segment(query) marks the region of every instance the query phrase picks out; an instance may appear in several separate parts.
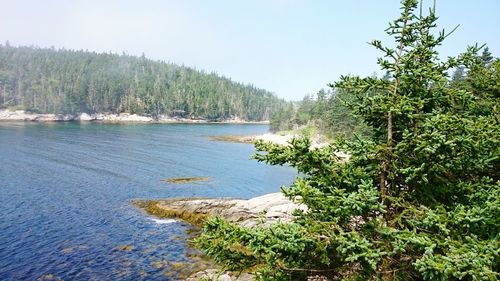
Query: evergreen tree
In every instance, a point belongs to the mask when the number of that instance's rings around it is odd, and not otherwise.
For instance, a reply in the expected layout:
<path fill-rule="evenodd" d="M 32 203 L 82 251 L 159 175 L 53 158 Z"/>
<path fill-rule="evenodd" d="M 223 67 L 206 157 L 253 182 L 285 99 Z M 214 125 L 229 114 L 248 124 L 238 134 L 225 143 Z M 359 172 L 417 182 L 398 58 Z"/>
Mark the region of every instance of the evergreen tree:
<path fill-rule="evenodd" d="M 487 46 L 485 47 L 484 48 L 481 56 L 481 60 L 484 65 L 488 65 L 489 64 L 493 61 L 493 57 Z"/>
<path fill-rule="evenodd" d="M 364 123 L 359 118 L 355 117 L 349 109 L 348 104 L 352 103 L 354 96 L 349 93 L 349 91 L 334 88 L 326 92 L 323 88 L 314 96 L 306 96 L 302 101 L 298 102 L 296 107 L 289 107 L 287 113 L 283 114 L 283 110 L 277 115 L 270 119 L 271 131 L 288 130 L 295 128 L 312 128 L 317 129 L 319 133 L 331 138 L 339 137 L 352 138 L 356 136 L 361 137 L 369 136 L 370 131 Z"/>
<path fill-rule="evenodd" d="M 361 78 L 356 76 L 344 76 L 334 85 L 355 95 L 355 101 L 349 105 L 353 112 L 367 123 L 373 131 L 372 138 L 365 140 L 341 141 L 322 149 L 311 149 L 308 139 L 294 139 L 289 147 L 258 142 L 256 159 L 275 165 L 291 165 L 301 174 L 291 186 L 283 189 L 284 195 L 308 206 L 306 211 L 298 211 L 293 222 L 249 229 L 234 225 L 217 218 L 207 222 L 202 235 L 197 241 L 207 254 L 230 269 L 257 271 L 259 280 L 304 280 L 312 276 L 334 280 L 495 280 L 499 278 L 500 256 L 500 129 L 497 111 L 477 112 L 485 99 L 494 107 L 498 106 L 498 99 L 489 95 L 479 96 L 470 91 L 450 87 L 447 74 L 450 69 L 472 64 L 478 57 L 478 47 L 471 47 L 462 55 L 440 63 L 436 49 L 446 38 L 444 31 L 435 36 L 432 31 L 437 19 L 433 8 L 427 15 L 418 12 L 418 0 L 403 0 L 401 17 L 390 24 L 387 31 L 396 41 L 396 48 L 385 47 L 379 40 L 371 43 L 385 55 L 378 60 L 380 67 L 391 74 L 392 79 Z M 339 159 L 335 154 L 336 150 L 350 153 L 350 159 Z M 486 82 L 492 77 L 482 77 Z"/>
<path fill-rule="evenodd" d="M 465 71 L 465 67 L 463 66 L 458 66 L 453 73 L 451 81 L 452 84 L 460 83 L 462 80 L 463 82 L 466 77 Z"/>

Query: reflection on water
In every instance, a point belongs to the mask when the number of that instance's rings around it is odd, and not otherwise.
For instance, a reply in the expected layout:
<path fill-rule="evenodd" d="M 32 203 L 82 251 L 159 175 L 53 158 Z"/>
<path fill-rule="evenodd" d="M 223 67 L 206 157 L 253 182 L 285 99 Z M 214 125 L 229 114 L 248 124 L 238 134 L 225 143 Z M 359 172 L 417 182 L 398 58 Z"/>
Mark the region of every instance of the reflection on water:
<path fill-rule="evenodd" d="M 184 239 L 188 226 L 183 223 L 148 217 L 129 203 L 130 199 L 177 197 L 229 197 L 248 198 L 279 190 L 280 186 L 291 182 L 296 173 L 292 169 L 284 167 L 272 167 L 249 160 L 254 148 L 247 144 L 215 142 L 208 140 L 211 135 L 235 135 L 265 133 L 267 125 L 216 125 L 206 124 L 172 125 L 150 124 L 120 125 L 89 123 L 0 123 L 0 213 L 0 280 L 118 280 L 174 280 L 176 271 L 190 261 L 190 251 Z M 159 180 L 174 177 L 210 177 L 211 181 L 169 185 Z"/>

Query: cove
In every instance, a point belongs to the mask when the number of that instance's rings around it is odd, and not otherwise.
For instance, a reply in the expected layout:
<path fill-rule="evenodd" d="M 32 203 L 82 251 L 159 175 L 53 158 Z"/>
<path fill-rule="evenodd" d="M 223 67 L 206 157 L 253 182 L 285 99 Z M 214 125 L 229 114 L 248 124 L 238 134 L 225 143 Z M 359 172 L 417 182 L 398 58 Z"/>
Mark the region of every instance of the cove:
<path fill-rule="evenodd" d="M 134 199 L 145 199 L 187 197 L 230 197 L 246 199 L 279 190 L 279 186 L 290 184 L 297 172 L 289 167 L 268 166 L 250 159 L 254 149 L 250 144 L 211 141 L 209 137 L 220 135 L 253 135 L 267 132 L 268 125 L 228 124 L 111 124 L 70 122 L 40 123 L 18 123 L 0 122 L 0 273 L 0 280 L 36 280 L 42 278 L 69 280 L 176 280 L 170 265 L 190 261 L 189 249 L 184 239 L 188 225 L 178 221 L 154 219 L 133 206 L 130 201 Z M 180 184 L 164 183 L 161 178 L 210 177 L 209 181 L 191 182 Z"/>

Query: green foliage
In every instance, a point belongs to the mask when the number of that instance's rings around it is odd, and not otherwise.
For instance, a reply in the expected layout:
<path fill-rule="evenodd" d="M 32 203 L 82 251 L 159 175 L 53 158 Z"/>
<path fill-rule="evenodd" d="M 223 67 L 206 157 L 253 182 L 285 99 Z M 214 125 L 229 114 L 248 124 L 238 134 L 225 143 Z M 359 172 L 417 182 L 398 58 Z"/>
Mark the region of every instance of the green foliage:
<path fill-rule="evenodd" d="M 437 18 L 432 8 L 427 15 L 417 12 L 418 0 L 403 0 L 400 18 L 390 24 L 387 33 L 395 38 L 396 49 L 385 47 L 379 40 L 371 43 L 385 55 L 377 62 L 388 75 L 382 79 L 345 76 L 332 87 L 352 94 L 352 100 L 345 104 L 369 126 L 373 133 L 369 139 L 340 140 L 323 149 L 311 149 L 309 140 L 305 138 L 292 140 L 289 147 L 257 142 L 255 159 L 274 165 L 288 165 L 296 168 L 300 175 L 291 186 L 282 188 L 285 196 L 307 206 L 307 211 L 297 211 L 293 222 L 249 229 L 227 223 L 220 219 L 209 221 L 198 241 L 199 245 L 217 261 L 233 269 L 258 271 L 260 280 L 304 280 L 312 276 L 335 280 L 497 280 L 500 276 L 500 130 L 498 107 L 498 59 L 478 55 L 479 47 L 469 47 L 463 55 L 440 62 L 436 48 L 448 37 L 443 31 L 434 36 L 432 32 Z M 448 82 L 448 71 L 460 67 L 465 70 L 458 83 Z M 336 156 L 341 150 L 351 156 L 347 161 Z"/>
<path fill-rule="evenodd" d="M 288 103 L 287 106 L 283 106 L 278 109 L 271 115 L 270 122 L 270 130 L 273 132 L 283 131 L 292 129 L 294 124 L 293 123 L 293 118 L 295 114 L 295 111 L 293 103 Z"/>
<path fill-rule="evenodd" d="M 22 106 L 30 110 L 42 113 L 80 113 L 125 112 L 156 116 L 162 115 L 220 120 L 237 117 L 247 120 L 268 120 L 271 114 L 286 103 L 265 90 L 258 89 L 251 85 L 244 85 L 212 73 L 208 74 L 194 69 L 169 63 L 154 61 L 141 57 L 80 51 L 45 49 L 30 47 L 13 47 L 0 45 L 0 107 Z"/>
<path fill-rule="evenodd" d="M 355 102 L 356 96 L 349 91 L 334 88 L 330 97 L 323 105 L 317 106 L 320 108 L 317 113 L 314 119 L 319 121 L 314 121 L 323 133 L 332 138 L 341 137 L 349 139 L 356 137 L 368 137 L 371 135 L 371 131 L 363 120 L 353 114 L 349 108 L 350 103 Z"/>
<path fill-rule="evenodd" d="M 476 57 L 472 60 L 464 65 L 458 67 L 450 84 L 452 88 L 459 90 L 464 90 L 473 93 L 477 101 L 474 109 L 476 114 L 481 115 L 491 115 L 498 116 L 499 110 L 496 102 L 500 97 L 500 58 L 493 59 L 485 47 L 485 50 L 480 57 Z M 456 76 L 460 76 L 460 72 L 467 72 L 467 75 L 462 74 L 459 80 Z"/>
<path fill-rule="evenodd" d="M 290 106 L 284 111 L 283 109 L 272 116 L 270 124 L 272 132 L 291 130 L 295 128 L 314 127 L 322 134 L 330 138 L 342 137 L 347 138 L 352 138 L 356 135 L 365 137 L 370 135 L 370 130 L 360 119 L 353 115 L 347 105 L 354 101 L 355 96 L 349 92 L 344 90 L 334 88 L 332 91 L 326 91 L 322 89 L 314 96 L 307 96 L 294 107 Z"/>

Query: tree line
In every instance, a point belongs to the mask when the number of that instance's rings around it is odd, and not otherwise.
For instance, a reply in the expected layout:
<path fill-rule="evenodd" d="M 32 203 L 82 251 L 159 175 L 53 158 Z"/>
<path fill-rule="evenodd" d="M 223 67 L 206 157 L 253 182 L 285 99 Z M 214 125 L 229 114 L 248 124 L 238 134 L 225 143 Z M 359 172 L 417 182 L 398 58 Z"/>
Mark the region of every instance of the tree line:
<path fill-rule="evenodd" d="M 140 57 L 123 54 L 101 53 L 49 48 L 27 47 L 13 47 L 7 42 L 0 46 L 0 108 L 20 108 L 39 113 L 120 113 L 124 112 L 148 115 L 155 117 L 162 115 L 219 120 L 237 117 L 245 120 L 254 121 L 268 120 L 271 114 L 286 102 L 269 92 L 251 85 L 235 82 L 223 76 L 165 62 L 147 59 L 144 55 Z"/>
<path fill-rule="evenodd" d="M 351 139 L 354 135 L 365 136 L 369 135 L 370 131 L 366 124 L 359 118 L 353 115 L 346 105 L 353 101 L 353 96 L 347 91 L 341 89 L 331 88 L 327 90 L 321 89 L 314 95 L 306 95 L 301 101 L 294 103 L 291 102 L 277 109 L 270 119 L 270 130 L 274 132 L 293 130 L 299 128 L 310 127 L 318 130 L 319 133 L 329 138 L 335 138 L 340 136 Z"/>

